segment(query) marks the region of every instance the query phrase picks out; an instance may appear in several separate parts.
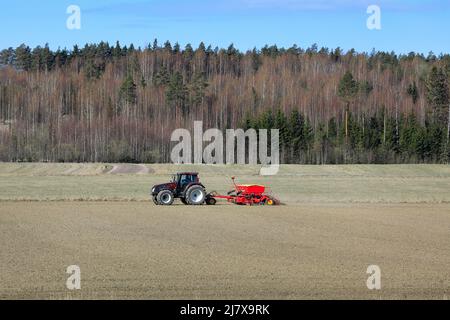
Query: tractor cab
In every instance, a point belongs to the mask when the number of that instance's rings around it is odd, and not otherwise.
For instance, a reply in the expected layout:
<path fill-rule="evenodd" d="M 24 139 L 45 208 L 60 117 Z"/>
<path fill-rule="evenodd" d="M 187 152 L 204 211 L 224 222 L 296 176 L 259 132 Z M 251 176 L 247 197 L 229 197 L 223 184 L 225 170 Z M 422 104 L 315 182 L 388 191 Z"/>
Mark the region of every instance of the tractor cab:
<path fill-rule="evenodd" d="M 199 182 L 198 173 L 188 172 L 184 172 L 182 173 L 178 173 L 172 176 L 172 182 L 176 183 L 177 189 L 179 191 L 183 190 L 186 186 L 190 184 Z"/>

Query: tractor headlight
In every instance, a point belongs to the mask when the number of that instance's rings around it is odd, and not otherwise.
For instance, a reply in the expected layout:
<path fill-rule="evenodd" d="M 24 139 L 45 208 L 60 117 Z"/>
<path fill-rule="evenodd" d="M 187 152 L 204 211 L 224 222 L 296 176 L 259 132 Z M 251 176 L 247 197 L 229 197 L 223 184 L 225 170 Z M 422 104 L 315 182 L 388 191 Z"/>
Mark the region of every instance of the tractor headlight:
<path fill-rule="evenodd" d="M 151 191 L 153 194 L 155 191 L 155 187 L 153 187 Z"/>

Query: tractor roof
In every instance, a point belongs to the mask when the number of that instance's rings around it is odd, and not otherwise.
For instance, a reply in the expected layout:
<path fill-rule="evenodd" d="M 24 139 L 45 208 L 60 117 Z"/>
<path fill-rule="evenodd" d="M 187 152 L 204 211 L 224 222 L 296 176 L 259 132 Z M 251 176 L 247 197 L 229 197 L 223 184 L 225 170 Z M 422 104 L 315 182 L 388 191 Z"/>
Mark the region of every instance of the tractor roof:
<path fill-rule="evenodd" d="M 176 174 L 181 175 L 198 175 L 198 172 L 179 172 Z"/>

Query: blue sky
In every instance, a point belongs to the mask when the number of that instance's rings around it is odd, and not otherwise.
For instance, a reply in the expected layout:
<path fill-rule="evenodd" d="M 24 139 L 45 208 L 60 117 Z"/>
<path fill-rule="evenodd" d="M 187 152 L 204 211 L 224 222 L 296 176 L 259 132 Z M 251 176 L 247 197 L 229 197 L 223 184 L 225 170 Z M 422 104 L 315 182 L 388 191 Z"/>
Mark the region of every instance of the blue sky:
<path fill-rule="evenodd" d="M 295 43 L 302 47 L 307 47 L 314 43 L 331 48 L 340 47 L 346 50 L 354 47 L 358 51 L 369 51 L 373 48 L 400 53 L 413 51 L 420 52 L 450 53 L 450 0 L 271 0 L 74 0 L 0 0 L 0 48 L 16 47 L 22 43 L 32 46 L 48 44 L 53 48 L 70 48 L 74 45 L 103 41 L 113 43 L 117 40 L 124 44 L 133 43 L 137 46 L 144 46 L 157 38 L 162 42 L 169 40 L 173 43 L 177 41 L 183 46 L 188 43 L 197 46 L 201 40 L 214 46 L 224 47 L 232 43 L 241 51 L 270 44 L 288 47 Z M 66 29 L 67 7 L 73 3 L 81 8 L 81 30 L 70 30 Z M 382 30 L 367 30 L 367 7 L 373 4 L 381 7 Z"/>

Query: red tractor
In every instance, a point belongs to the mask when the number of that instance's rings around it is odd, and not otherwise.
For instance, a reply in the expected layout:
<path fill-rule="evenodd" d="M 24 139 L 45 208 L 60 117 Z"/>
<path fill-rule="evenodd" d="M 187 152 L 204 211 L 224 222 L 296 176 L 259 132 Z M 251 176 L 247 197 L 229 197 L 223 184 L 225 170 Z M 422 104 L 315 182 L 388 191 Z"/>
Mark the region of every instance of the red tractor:
<path fill-rule="evenodd" d="M 182 173 L 178 173 L 173 176 L 171 182 L 163 184 L 155 185 L 152 189 L 151 194 L 153 201 L 156 205 L 172 205 L 175 198 L 179 198 L 185 205 L 200 205 L 204 204 L 207 198 L 205 187 L 200 183 L 197 172 L 183 172 Z"/>

